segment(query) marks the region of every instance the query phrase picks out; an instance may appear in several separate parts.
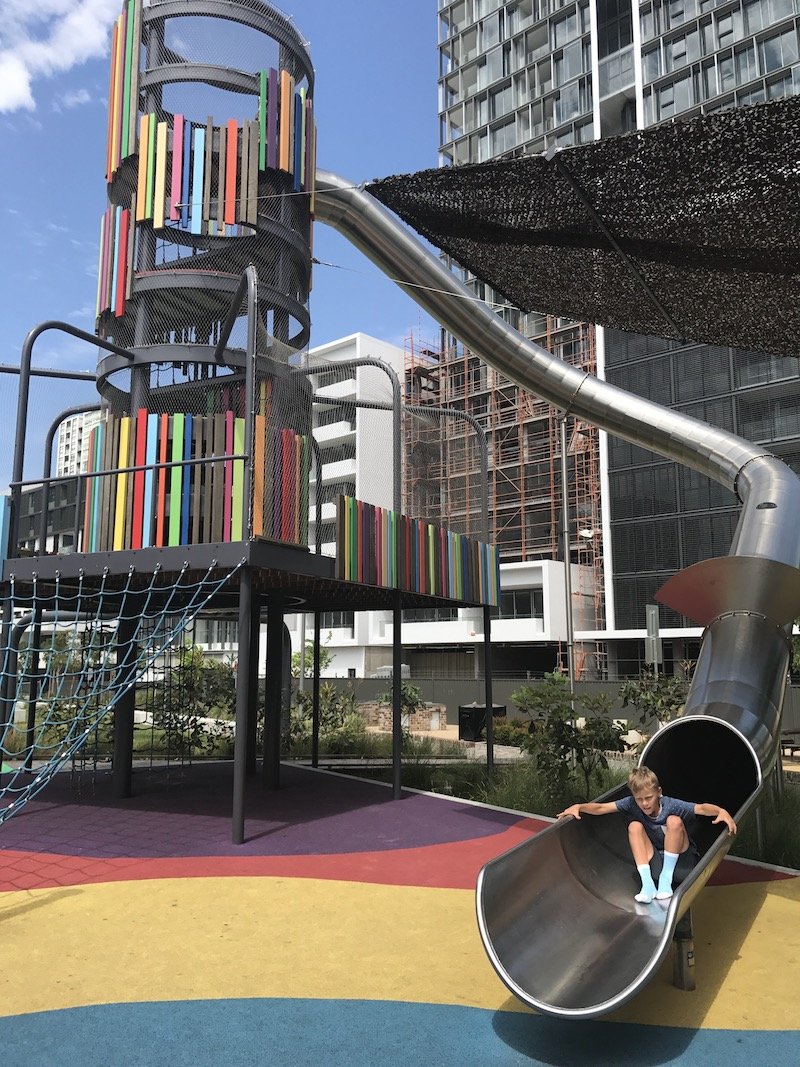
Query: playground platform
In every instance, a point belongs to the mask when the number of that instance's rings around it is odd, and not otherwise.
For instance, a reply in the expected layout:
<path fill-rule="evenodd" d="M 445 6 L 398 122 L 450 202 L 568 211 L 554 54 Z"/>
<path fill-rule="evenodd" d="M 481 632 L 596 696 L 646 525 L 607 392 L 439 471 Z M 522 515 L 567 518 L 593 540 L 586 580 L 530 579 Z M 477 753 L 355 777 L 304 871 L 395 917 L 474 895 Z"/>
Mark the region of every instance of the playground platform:
<path fill-rule="evenodd" d="M 481 864 L 543 828 L 545 821 L 448 798 L 408 791 L 396 802 L 386 786 L 305 768 L 284 765 L 280 791 L 265 791 L 259 778 L 248 782 L 246 840 L 240 847 L 230 842 L 231 764 L 212 764 L 134 775 L 135 798 L 115 801 L 104 778 L 77 783 L 65 772 L 0 830 L 0 943 L 2 954 L 0 1041 L 5 1061 L 14 1067 L 137 1067 L 386 1064 L 482 1067 L 528 1065 L 795 1064 L 800 1031 L 796 992 L 800 941 L 800 874 L 727 858 L 694 906 L 697 989 L 686 993 L 673 988 L 669 961 L 640 996 L 604 1021 L 568 1021 L 536 1016 L 514 999 L 496 977 L 482 948 L 475 919 L 474 885 Z"/>

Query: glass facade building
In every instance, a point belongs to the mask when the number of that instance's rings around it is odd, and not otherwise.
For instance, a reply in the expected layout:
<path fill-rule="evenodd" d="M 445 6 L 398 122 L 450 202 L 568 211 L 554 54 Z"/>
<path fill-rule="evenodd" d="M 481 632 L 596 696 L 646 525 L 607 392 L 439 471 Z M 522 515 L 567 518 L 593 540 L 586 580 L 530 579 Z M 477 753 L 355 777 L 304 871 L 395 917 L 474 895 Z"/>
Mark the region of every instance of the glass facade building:
<path fill-rule="evenodd" d="M 647 0 L 641 4 L 626 0 L 460 0 L 439 3 L 440 101 L 440 164 L 446 166 L 573 145 L 684 117 L 755 104 L 800 92 L 800 0 Z M 738 511 L 733 495 L 703 477 L 622 441 L 601 435 L 600 446 L 605 575 L 605 627 L 609 637 L 644 628 L 646 604 L 669 575 L 701 559 L 727 553 Z M 676 342 L 597 328 L 597 372 L 612 383 L 732 431 L 771 450 L 800 472 L 800 362 L 763 353 Z M 692 644 L 677 633 L 689 623 L 662 608 L 661 626 L 675 628 L 675 637 L 665 643 L 665 659 L 691 657 Z M 642 642 L 613 641 L 625 673 L 638 671 Z M 668 306 L 669 294 L 658 294 Z"/>

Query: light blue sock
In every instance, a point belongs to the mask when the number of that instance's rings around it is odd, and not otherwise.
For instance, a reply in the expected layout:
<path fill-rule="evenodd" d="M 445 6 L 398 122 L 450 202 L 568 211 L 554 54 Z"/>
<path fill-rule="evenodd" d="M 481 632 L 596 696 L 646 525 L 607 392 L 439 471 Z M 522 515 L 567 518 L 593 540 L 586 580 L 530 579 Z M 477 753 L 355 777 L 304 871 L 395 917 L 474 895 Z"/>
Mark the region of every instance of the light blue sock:
<path fill-rule="evenodd" d="M 680 854 L 677 854 L 665 851 L 663 855 L 663 865 L 658 884 L 657 891 L 655 895 L 657 899 L 666 899 L 670 897 L 673 892 L 672 884 L 673 874 Z"/>
<path fill-rule="evenodd" d="M 650 903 L 656 895 L 656 886 L 653 880 L 651 870 L 649 864 L 644 864 L 636 867 L 640 876 L 642 884 L 642 888 L 641 892 L 635 895 L 635 900 L 644 903 Z"/>

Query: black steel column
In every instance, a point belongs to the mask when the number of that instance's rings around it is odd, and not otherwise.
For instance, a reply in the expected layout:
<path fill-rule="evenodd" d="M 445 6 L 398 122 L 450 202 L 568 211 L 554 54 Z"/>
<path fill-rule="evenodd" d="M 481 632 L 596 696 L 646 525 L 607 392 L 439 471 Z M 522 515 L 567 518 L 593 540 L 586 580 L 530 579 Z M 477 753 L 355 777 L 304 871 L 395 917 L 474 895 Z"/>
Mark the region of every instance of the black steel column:
<path fill-rule="evenodd" d="M 135 696 L 135 676 L 137 649 L 134 639 L 138 617 L 121 617 L 118 624 L 116 639 L 116 688 L 124 687 L 129 683 L 129 687 L 122 692 L 115 705 L 114 712 L 112 791 L 114 796 L 119 799 L 132 796 L 132 772 Z"/>
<path fill-rule="evenodd" d="M 484 639 L 484 664 L 485 686 L 486 722 L 487 769 L 490 773 L 494 769 L 493 705 L 493 693 L 492 674 L 493 670 L 491 636 L 491 607 L 484 604 L 483 613 Z"/>
<path fill-rule="evenodd" d="M 319 611 L 315 611 L 314 618 L 313 682 L 312 697 L 312 742 L 311 757 L 312 767 L 318 767 L 319 761 L 320 698 L 320 667 L 321 615 Z"/>
<path fill-rule="evenodd" d="M 257 735 L 259 700 L 260 635 L 261 595 L 251 589 L 250 642 L 250 673 L 248 687 L 248 712 L 246 739 L 246 773 L 248 777 L 256 775 L 257 766 Z"/>
<path fill-rule="evenodd" d="M 398 589 L 395 594 L 395 600 L 393 608 L 393 659 L 392 692 L 393 696 L 392 711 L 392 778 L 394 799 L 401 799 L 401 789 L 402 763 L 401 758 L 402 742 L 402 594 Z"/>
<path fill-rule="evenodd" d="M 270 594 L 267 610 L 267 645 L 264 722 L 264 753 L 263 772 L 264 788 L 269 789 L 278 789 L 280 784 L 280 741 L 283 651 L 283 601 L 280 594 Z"/>
<path fill-rule="evenodd" d="M 32 769 L 35 736 L 36 718 L 40 688 L 41 609 L 37 607 L 34 611 L 34 621 L 29 649 L 29 662 L 28 673 L 29 677 L 28 708 L 26 730 L 26 754 L 24 764 L 26 770 Z"/>
<path fill-rule="evenodd" d="M 244 843 L 245 800 L 249 698 L 251 679 L 250 663 L 251 649 L 252 589 L 252 574 L 250 568 L 243 568 L 240 574 L 238 632 L 238 652 L 236 686 L 236 701 L 232 822 L 232 842 L 238 844 Z"/>

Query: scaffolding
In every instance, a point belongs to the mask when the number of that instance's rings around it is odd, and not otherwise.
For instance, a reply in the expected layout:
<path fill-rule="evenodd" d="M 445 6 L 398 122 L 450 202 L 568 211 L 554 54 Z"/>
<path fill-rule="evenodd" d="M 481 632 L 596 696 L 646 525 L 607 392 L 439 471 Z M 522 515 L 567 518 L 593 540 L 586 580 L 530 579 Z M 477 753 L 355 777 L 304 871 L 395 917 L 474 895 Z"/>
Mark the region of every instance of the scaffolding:
<path fill-rule="evenodd" d="M 487 365 L 448 334 L 443 334 L 439 345 L 418 345 L 412 335 L 405 340 L 405 387 L 407 404 L 460 410 L 476 418 L 486 433 L 489 463 L 489 539 L 500 547 L 502 563 L 561 558 L 562 493 L 561 484 L 560 423 L 563 414 Z M 461 419 L 431 420 L 407 417 L 405 427 L 408 460 L 403 484 L 406 510 L 476 536 L 480 532 L 479 455 L 474 430 Z M 578 564 L 579 580 L 572 592 L 576 630 L 602 630 L 604 611 L 598 430 L 587 423 L 567 417 L 568 509 L 572 564 Z M 549 351 L 590 374 L 596 373 L 595 327 L 547 316 L 527 315 L 520 324 L 526 334 Z M 576 645 L 576 675 L 602 670 L 599 646 Z"/>

